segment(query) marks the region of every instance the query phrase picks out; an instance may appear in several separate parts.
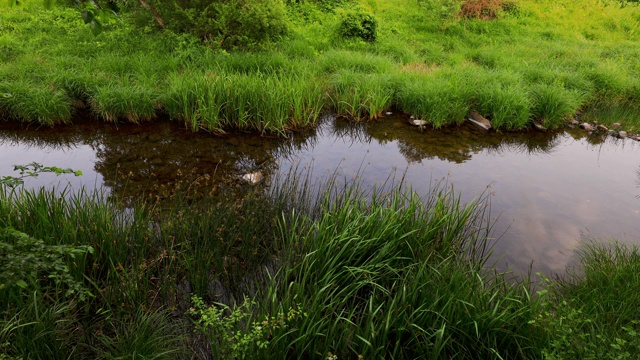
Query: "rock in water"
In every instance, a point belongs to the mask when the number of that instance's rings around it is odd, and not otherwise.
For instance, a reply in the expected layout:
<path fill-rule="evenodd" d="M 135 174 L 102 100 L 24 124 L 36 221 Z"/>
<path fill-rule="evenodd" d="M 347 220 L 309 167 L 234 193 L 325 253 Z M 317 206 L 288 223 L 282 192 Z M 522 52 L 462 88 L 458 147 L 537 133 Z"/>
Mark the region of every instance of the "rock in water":
<path fill-rule="evenodd" d="M 542 123 L 538 121 L 534 121 L 533 124 L 536 129 L 542 131 L 546 131 L 546 129 Z"/>
<path fill-rule="evenodd" d="M 587 131 L 593 131 L 594 129 L 593 125 L 592 125 L 588 123 L 583 123 L 579 126 L 582 128 Z"/>
<path fill-rule="evenodd" d="M 423 120 L 410 120 L 409 123 L 415 126 L 419 126 L 421 127 L 427 125 L 427 121 Z"/>
<path fill-rule="evenodd" d="M 618 137 L 622 139 L 623 139 L 628 137 L 628 133 L 625 131 L 619 131 L 618 133 Z"/>
<path fill-rule="evenodd" d="M 258 183 L 263 180 L 264 177 L 262 173 L 258 171 L 258 172 L 249 173 L 242 175 L 242 179 L 251 184 L 254 185 Z"/>
<path fill-rule="evenodd" d="M 568 124 L 572 125 L 576 126 L 574 125 L 578 125 L 580 124 L 579 121 L 578 121 L 574 118 L 567 118 L 566 120 Z"/>
<path fill-rule="evenodd" d="M 490 121 L 479 114 L 475 112 L 470 112 L 468 116 L 468 121 L 477 128 L 484 131 L 488 131 L 492 127 Z"/>
<path fill-rule="evenodd" d="M 607 132 L 608 130 L 609 129 L 605 126 L 600 124 L 596 126 L 596 128 L 598 131 Z"/>

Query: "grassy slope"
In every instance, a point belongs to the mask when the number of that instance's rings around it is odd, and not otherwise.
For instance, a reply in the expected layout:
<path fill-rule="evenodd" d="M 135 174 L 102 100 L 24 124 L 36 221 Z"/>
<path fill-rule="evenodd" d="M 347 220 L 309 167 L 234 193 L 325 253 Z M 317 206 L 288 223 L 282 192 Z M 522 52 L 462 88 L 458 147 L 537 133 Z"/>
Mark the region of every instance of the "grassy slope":
<path fill-rule="evenodd" d="M 462 121 L 467 112 L 473 109 L 492 119 L 498 128 L 515 129 L 526 127 L 533 119 L 542 120 L 550 128 L 561 126 L 563 118 L 583 109 L 610 116 L 600 120 L 606 123 L 622 120 L 628 128 L 637 128 L 637 109 L 640 105 L 640 51 L 637 47 L 640 7 L 621 7 L 596 0 L 566 1 L 517 1 L 517 7 L 490 21 L 477 20 L 441 19 L 412 0 L 376 0 L 363 3 L 379 20 L 379 39 L 373 44 L 336 37 L 340 8 L 329 14 L 309 4 L 291 6 L 292 36 L 258 53 L 217 54 L 200 47 L 188 36 L 163 34 L 125 24 L 94 38 L 72 9 L 42 10 L 37 4 L 10 8 L 4 3 L 0 4 L 0 93 L 10 93 L 12 98 L 0 97 L 0 108 L 5 117 L 48 124 L 71 120 L 78 98 L 89 104 L 95 113 L 106 120 L 148 121 L 163 111 L 194 129 L 223 130 L 277 131 L 313 125 L 322 106 L 356 119 L 375 118 L 384 110 L 392 107 L 428 120 L 436 127 Z"/>

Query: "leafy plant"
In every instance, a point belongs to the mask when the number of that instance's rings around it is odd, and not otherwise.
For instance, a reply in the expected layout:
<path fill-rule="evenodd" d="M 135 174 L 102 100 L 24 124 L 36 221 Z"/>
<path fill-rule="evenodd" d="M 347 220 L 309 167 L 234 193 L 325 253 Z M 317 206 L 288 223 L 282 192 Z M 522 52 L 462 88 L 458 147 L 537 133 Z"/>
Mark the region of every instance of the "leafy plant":
<path fill-rule="evenodd" d="M 350 10 L 343 13 L 341 17 L 340 25 L 338 30 L 339 34 L 342 38 L 358 38 L 367 42 L 374 42 L 377 38 L 377 29 L 378 23 L 376 17 L 367 11 L 362 6 L 358 6 Z"/>
<path fill-rule="evenodd" d="M 289 321 L 295 320 L 306 315 L 293 307 L 285 314 L 280 313 L 277 317 L 273 317 L 260 321 L 254 320 L 254 313 L 257 303 L 253 300 L 246 298 L 240 305 L 233 309 L 223 303 L 212 306 L 206 306 L 201 298 L 192 296 L 193 308 L 189 309 L 189 314 L 195 317 L 196 328 L 207 335 L 219 358 L 228 359 L 236 358 L 241 359 L 246 358 L 249 351 L 253 346 L 264 350 L 269 344 L 269 339 L 276 329 L 286 329 Z"/>
<path fill-rule="evenodd" d="M 14 171 L 19 171 L 20 177 L 8 176 L 4 176 L 0 178 L 0 185 L 4 185 L 13 188 L 24 184 L 24 178 L 33 177 L 38 177 L 39 174 L 44 173 L 55 173 L 56 175 L 71 174 L 78 176 L 82 176 L 82 171 L 69 168 L 62 168 L 54 166 L 45 166 L 36 162 L 25 165 L 14 165 Z"/>
<path fill-rule="evenodd" d="M 435 15 L 435 17 L 441 20 L 447 20 L 454 19 L 458 17 L 463 6 L 464 0 L 420 0 L 420 3 L 428 15 Z"/>
<path fill-rule="evenodd" d="M 88 254 L 93 253 L 94 249 L 90 246 L 46 245 L 42 240 L 36 239 L 24 233 L 9 227 L 0 229 L 0 261 L 3 265 L 0 271 L 0 290 L 16 287 L 26 289 L 31 285 L 35 285 L 42 279 L 52 279 L 56 285 L 65 285 L 67 289 L 65 296 L 76 294 L 82 299 L 92 294 L 69 273 L 69 269 L 66 262 L 68 258 L 74 258 Z"/>

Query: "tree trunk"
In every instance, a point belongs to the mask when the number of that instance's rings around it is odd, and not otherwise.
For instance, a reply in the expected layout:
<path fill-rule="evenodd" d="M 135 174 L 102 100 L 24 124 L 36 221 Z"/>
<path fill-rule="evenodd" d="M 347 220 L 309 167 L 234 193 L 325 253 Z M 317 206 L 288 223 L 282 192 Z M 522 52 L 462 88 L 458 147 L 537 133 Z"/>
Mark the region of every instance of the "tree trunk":
<path fill-rule="evenodd" d="M 163 29 L 166 28 L 165 24 L 162 18 L 158 12 L 145 0 L 139 0 L 140 4 L 149 11 L 151 12 L 151 13 L 154 17 L 156 21 Z"/>

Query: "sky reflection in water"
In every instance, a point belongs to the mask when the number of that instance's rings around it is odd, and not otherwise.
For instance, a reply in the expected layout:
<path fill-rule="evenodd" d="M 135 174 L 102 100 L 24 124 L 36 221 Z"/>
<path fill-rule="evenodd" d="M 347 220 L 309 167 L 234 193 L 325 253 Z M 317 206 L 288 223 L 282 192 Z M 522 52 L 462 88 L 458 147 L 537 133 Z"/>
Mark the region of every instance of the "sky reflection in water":
<path fill-rule="evenodd" d="M 499 218 L 493 230 L 496 236 L 502 235 L 494 250 L 502 266 L 524 272 L 533 260 L 533 270 L 547 273 L 562 272 L 571 262 L 580 239 L 589 237 L 616 238 L 624 242 L 640 244 L 637 224 L 640 220 L 640 142 L 587 135 L 581 131 L 551 134 L 536 132 L 511 134 L 479 133 L 467 128 L 422 131 L 409 125 L 404 118 L 390 117 L 374 124 L 362 125 L 328 119 L 314 132 L 296 135 L 286 140 L 254 135 L 229 135 L 221 137 L 190 133 L 175 124 L 163 123 L 140 125 L 108 125 L 89 122 L 50 129 L 26 129 L 22 126 L 4 123 L 0 128 L 0 175 L 13 175 L 13 165 L 34 162 L 82 170 L 84 175 L 80 177 L 45 175 L 27 182 L 28 187 L 70 183 L 72 188 L 106 186 L 108 190 L 126 196 L 135 196 L 173 180 L 181 174 L 211 175 L 220 180 L 234 178 L 244 173 L 260 169 L 269 177 L 287 172 L 293 168 L 311 170 L 312 179 L 320 179 L 336 171 L 346 178 L 359 177 L 365 186 L 384 183 L 391 177 L 402 179 L 421 195 L 427 193 L 434 181 L 445 181 L 462 194 L 463 201 L 469 201 L 487 191 L 491 193 L 492 215 Z"/>

